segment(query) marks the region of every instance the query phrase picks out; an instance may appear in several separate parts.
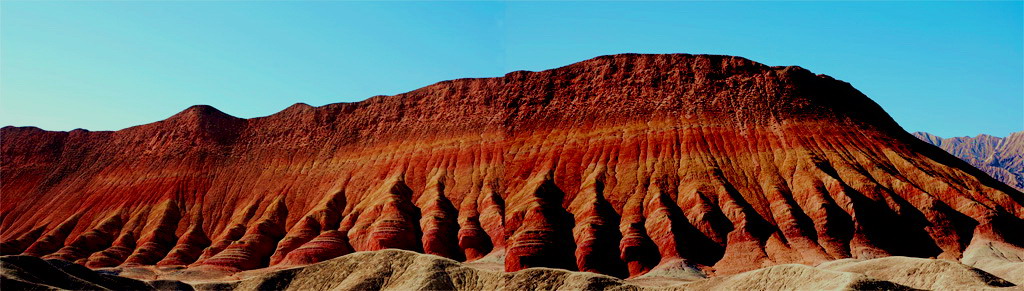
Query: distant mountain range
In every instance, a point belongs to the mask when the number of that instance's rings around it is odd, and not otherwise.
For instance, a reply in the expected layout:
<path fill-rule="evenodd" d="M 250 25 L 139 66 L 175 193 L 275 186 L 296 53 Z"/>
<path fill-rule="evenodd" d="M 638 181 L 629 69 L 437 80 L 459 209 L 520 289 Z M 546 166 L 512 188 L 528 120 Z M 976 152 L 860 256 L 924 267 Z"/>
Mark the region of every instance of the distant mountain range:
<path fill-rule="evenodd" d="M 1019 190 L 1024 191 L 1024 131 L 1011 134 L 1005 138 L 982 134 L 975 137 L 962 137 L 944 138 L 925 132 L 915 132 L 912 134 L 920 139 L 935 145 L 980 169 L 997 179 Z"/>

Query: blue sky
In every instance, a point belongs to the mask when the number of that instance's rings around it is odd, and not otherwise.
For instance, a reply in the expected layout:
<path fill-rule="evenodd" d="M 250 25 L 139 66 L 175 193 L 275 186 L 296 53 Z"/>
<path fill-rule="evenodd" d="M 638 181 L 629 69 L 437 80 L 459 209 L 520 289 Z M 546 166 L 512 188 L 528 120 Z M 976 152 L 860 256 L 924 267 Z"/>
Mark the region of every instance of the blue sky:
<path fill-rule="evenodd" d="M 237 117 L 267 116 L 299 101 L 313 105 L 362 100 L 372 96 L 402 93 L 449 78 L 500 76 L 510 71 L 548 69 L 610 53 L 692 53 L 737 55 L 770 65 L 797 65 L 847 81 L 876 101 L 908 131 L 928 131 L 944 137 L 985 133 L 1001 136 L 1024 128 L 1024 2 L 420 2 L 241 2 L 231 1 L 63 2 L 4 1 L 0 6 L 0 125 L 35 126 L 50 130 L 113 130 L 160 120 L 195 104 L 209 104 Z"/>

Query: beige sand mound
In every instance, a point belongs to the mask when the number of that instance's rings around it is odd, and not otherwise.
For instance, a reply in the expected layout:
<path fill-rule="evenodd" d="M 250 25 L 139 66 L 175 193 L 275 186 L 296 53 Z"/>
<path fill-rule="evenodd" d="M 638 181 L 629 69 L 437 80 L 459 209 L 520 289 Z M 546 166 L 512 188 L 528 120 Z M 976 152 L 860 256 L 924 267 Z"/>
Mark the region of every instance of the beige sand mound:
<path fill-rule="evenodd" d="M 94 270 L 64 261 L 46 260 L 24 256 L 8 256 L 0 257 L 3 290 L 91 289 L 224 290 L 909 290 L 913 289 L 948 290 L 1018 289 L 1012 283 L 975 268 L 954 261 L 900 257 L 890 257 L 868 260 L 845 259 L 824 263 L 816 267 L 794 264 L 773 266 L 738 274 L 714 277 L 706 279 L 695 277 L 691 268 L 678 264 L 641 277 L 624 280 L 600 274 L 544 268 L 532 268 L 509 273 L 478 268 L 472 263 L 467 264 L 437 256 L 390 249 L 370 252 L 359 252 L 315 264 L 287 269 L 260 269 L 227 275 L 182 273 L 178 268 L 134 268 Z M 138 276 L 146 280 L 134 280 L 122 276 Z M 171 278 L 184 278 L 183 283 Z"/>
<path fill-rule="evenodd" d="M 911 288 L 890 282 L 876 279 L 862 274 L 825 270 L 804 265 L 790 264 L 773 266 L 734 275 L 713 278 L 677 286 L 673 286 L 665 289 L 704 290 L 911 290 Z"/>
<path fill-rule="evenodd" d="M 824 263 L 816 267 L 800 264 L 787 264 L 771 266 L 740 274 L 706 279 L 695 278 L 686 267 L 667 268 L 643 277 L 625 280 L 589 273 L 569 272 L 551 268 L 529 268 L 513 273 L 490 271 L 441 257 L 399 250 L 383 250 L 372 252 L 359 252 L 312 265 L 265 273 L 252 272 L 238 276 L 246 279 L 235 282 L 194 285 L 199 290 L 220 290 L 224 289 L 245 290 L 283 289 L 300 290 L 350 289 L 373 290 L 666 290 L 906 290 L 917 289 L 940 290 L 975 290 L 1014 287 L 1012 283 L 998 278 L 973 267 L 955 261 L 905 257 L 888 257 L 866 260 L 845 259 Z"/>
<path fill-rule="evenodd" d="M 592 290 L 596 289 L 615 290 L 638 290 L 639 288 L 612 277 L 598 274 L 542 268 L 533 268 L 512 273 L 490 271 L 473 268 L 446 258 L 400 250 L 383 250 L 372 252 L 359 252 L 316 264 L 298 268 L 268 272 L 264 274 L 248 273 L 250 277 L 236 282 L 195 284 L 196 290 L 266 290 L 270 289 L 311 290 L 521 290 Z"/>
<path fill-rule="evenodd" d="M 850 259 L 827 262 L 817 266 L 821 269 L 854 273 L 866 275 L 873 278 L 892 282 L 918 289 L 939 290 L 973 290 L 1014 286 L 1014 284 L 981 270 L 953 261 L 894 256 L 867 260 L 856 260 Z"/>
<path fill-rule="evenodd" d="M 985 271 L 1018 285 L 1024 285 L 1024 249 L 1002 242 L 978 239 L 975 239 L 965 251 L 961 262 L 965 264 Z"/>
<path fill-rule="evenodd" d="M 674 268 L 642 277 L 624 280 L 599 274 L 543 268 L 532 268 L 510 273 L 480 269 L 441 257 L 399 250 L 384 250 L 372 252 L 360 252 L 305 267 L 274 271 L 252 272 L 236 275 L 245 279 L 229 282 L 193 284 L 199 290 L 256 290 L 279 289 L 302 290 L 706 290 L 900 290 L 924 289 L 945 290 L 978 290 L 1013 286 L 1013 284 L 977 269 L 951 261 L 900 257 L 891 257 L 869 260 L 839 260 L 816 267 L 794 264 L 773 266 L 739 274 L 702 279 L 691 276 L 692 271 L 685 268 Z"/>

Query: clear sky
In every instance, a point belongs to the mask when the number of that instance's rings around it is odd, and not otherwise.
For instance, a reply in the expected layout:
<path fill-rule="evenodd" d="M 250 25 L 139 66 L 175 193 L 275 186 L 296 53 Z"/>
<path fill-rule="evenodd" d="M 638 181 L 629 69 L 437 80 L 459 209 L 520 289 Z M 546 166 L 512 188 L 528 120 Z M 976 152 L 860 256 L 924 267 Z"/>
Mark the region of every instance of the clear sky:
<path fill-rule="evenodd" d="M 494 77 L 516 70 L 545 70 L 609 53 L 681 53 L 738 55 L 770 65 L 797 65 L 847 81 L 880 104 L 908 131 L 926 131 L 945 137 L 985 133 L 1001 136 L 1024 128 L 1024 2 L 476 2 L 349 2 L 125 1 L 71 2 L 3 1 L 0 5 L 0 125 L 35 126 L 50 130 L 113 130 L 160 120 L 195 104 L 209 104 L 238 117 L 267 116 L 299 101 L 316 106 L 405 92 L 443 80 L 466 77 Z"/>

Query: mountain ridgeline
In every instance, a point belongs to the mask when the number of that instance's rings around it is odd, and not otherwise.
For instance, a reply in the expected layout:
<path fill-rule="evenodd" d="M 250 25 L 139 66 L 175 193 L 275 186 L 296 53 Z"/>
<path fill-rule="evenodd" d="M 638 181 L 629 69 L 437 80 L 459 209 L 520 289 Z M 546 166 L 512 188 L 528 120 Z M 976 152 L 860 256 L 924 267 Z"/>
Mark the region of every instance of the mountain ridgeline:
<path fill-rule="evenodd" d="M 975 137 L 963 137 L 943 138 L 924 132 L 913 132 L 914 136 L 933 145 L 937 146 L 980 169 L 996 179 L 1019 190 L 1024 190 L 1024 132 L 1017 132 L 1003 138 L 982 134 Z"/>

